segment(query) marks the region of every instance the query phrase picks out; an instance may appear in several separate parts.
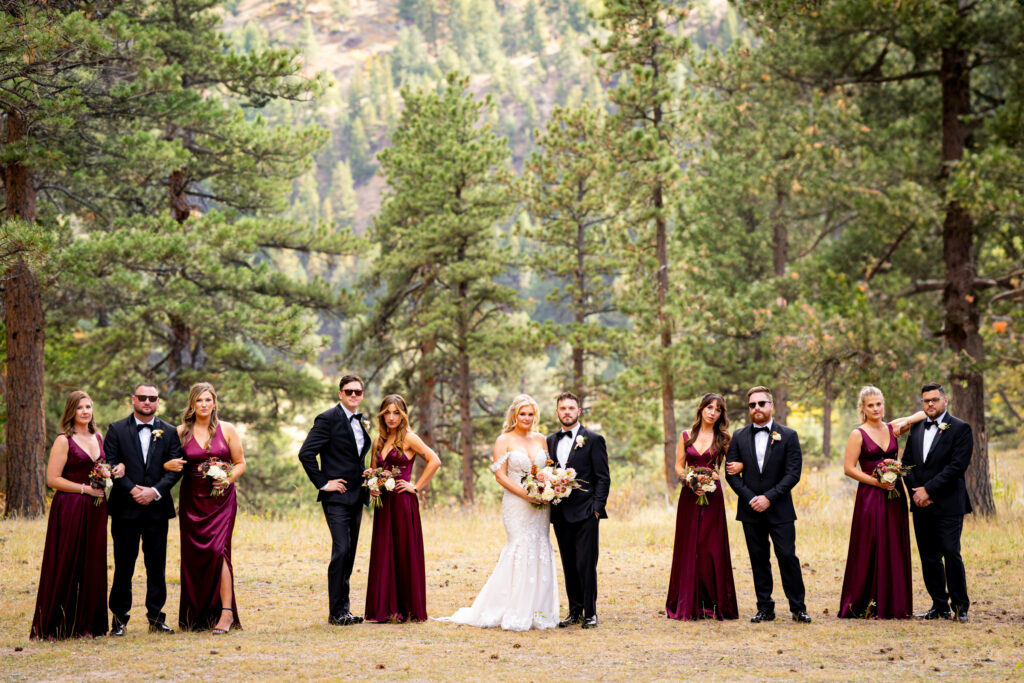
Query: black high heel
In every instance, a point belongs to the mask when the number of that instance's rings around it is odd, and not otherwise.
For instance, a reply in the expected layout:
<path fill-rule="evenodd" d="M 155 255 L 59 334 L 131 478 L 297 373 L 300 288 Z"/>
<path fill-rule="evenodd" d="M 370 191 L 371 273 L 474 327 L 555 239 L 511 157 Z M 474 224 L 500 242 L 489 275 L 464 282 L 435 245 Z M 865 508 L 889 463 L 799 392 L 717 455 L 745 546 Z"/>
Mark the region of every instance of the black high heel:
<path fill-rule="evenodd" d="M 212 635 L 220 635 L 229 633 L 230 625 L 228 629 L 212 628 Z M 233 608 L 222 608 L 221 612 L 222 611 L 228 611 L 233 612 Z"/>

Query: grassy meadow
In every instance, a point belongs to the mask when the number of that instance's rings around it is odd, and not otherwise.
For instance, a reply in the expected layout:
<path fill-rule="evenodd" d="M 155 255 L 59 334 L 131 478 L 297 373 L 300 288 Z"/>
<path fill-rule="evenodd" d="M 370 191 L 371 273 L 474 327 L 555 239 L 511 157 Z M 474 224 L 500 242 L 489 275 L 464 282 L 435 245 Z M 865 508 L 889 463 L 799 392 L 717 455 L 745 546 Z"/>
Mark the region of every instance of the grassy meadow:
<path fill-rule="evenodd" d="M 970 623 L 836 620 L 855 488 L 836 465 L 806 472 L 796 492 L 798 544 L 813 624 L 800 626 L 790 621 L 776 570 L 777 621 L 757 626 L 748 622 L 755 609 L 750 570 L 739 524 L 732 520 L 736 499 L 727 488 L 732 554 L 741 618 L 730 622 L 675 622 L 664 617 L 664 602 L 671 560 L 675 510 L 659 504 L 636 508 L 629 491 L 613 489 L 609 520 L 602 523 L 598 610 L 601 627 L 592 631 L 572 629 L 515 633 L 438 623 L 338 627 L 327 625 L 326 572 L 330 539 L 321 515 L 312 514 L 279 521 L 240 516 L 235 529 L 233 554 L 242 630 L 223 637 L 204 634 L 149 635 L 145 627 L 142 556 L 136 573 L 133 618 L 126 638 L 42 643 L 28 640 L 46 521 L 0 521 L 0 680 L 304 679 L 515 680 L 609 679 L 613 680 L 746 679 L 851 680 L 949 678 L 1024 680 L 1024 453 L 1003 451 L 992 456 L 999 514 L 994 522 L 968 517 L 962 542 L 973 606 Z M 427 567 L 428 611 L 439 617 L 469 604 L 491 571 L 505 538 L 497 507 L 437 509 L 423 512 Z M 372 520 L 365 518 L 353 580 L 353 612 L 362 614 Z M 168 566 L 168 621 L 177 620 L 179 548 L 177 525 L 172 522 Z M 921 611 L 929 606 L 914 548 L 915 606 Z"/>

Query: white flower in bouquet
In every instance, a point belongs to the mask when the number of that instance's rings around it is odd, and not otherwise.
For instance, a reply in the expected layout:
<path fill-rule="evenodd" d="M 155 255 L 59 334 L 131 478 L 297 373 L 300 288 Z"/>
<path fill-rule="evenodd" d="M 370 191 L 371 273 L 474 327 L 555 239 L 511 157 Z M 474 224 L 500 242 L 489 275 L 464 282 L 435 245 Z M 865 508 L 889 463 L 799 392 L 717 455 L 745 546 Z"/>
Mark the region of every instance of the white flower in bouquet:
<path fill-rule="evenodd" d="M 576 478 L 577 474 L 575 469 L 573 468 L 567 468 L 566 467 L 565 472 L 568 477 L 573 480 Z"/>
<path fill-rule="evenodd" d="M 393 491 L 396 485 L 396 481 L 392 478 L 388 478 L 385 482 L 384 486 L 387 491 Z"/>
<path fill-rule="evenodd" d="M 207 476 L 215 480 L 220 481 L 227 479 L 228 475 L 220 466 L 216 465 L 211 465 L 207 471 Z"/>
<path fill-rule="evenodd" d="M 897 472 L 891 471 L 885 471 L 881 476 L 881 481 L 884 483 L 893 483 L 897 480 L 898 476 Z"/>
<path fill-rule="evenodd" d="M 555 493 L 553 488 L 545 488 L 540 497 L 542 501 L 548 502 L 552 501 L 555 497 Z"/>
<path fill-rule="evenodd" d="M 702 488 L 705 492 L 710 493 L 715 491 L 717 487 L 714 482 L 708 482 L 703 485 Z"/>

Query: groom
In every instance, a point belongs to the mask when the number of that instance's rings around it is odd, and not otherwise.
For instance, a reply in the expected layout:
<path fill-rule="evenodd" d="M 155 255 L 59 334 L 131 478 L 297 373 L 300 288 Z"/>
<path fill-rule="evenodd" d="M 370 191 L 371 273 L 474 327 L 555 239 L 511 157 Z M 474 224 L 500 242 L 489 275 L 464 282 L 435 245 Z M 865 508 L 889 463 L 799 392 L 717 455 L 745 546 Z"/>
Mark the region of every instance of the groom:
<path fill-rule="evenodd" d="M 596 628 L 598 624 L 596 612 L 599 519 L 607 518 L 605 507 L 610 485 L 610 478 L 605 440 L 602 436 L 583 427 L 578 421 L 581 411 L 579 398 L 570 392 L 564 392 L 556 398 L 556 413 L 562 428 L 547 437 L 548 453 L 554 457 L 560 467 L 575 469 L 579 480 L 586 483 L 584 488 L 575 490 L 559 504 L 551 506 L 551 518 L 560 552 L 569 604 L 569 615 L 557 625 L 563 628 L 573 624 L 581 624 L 583 628 Z"/>
<path fill-rule="evenodd" d="M 903 459 L 904 464 L 912 467 L 906 476 L 907 487 L 913 491 L 911 505 L 924 582 L 932 601 L 932 608 L 917 617 L 924 619 L 953 618 L 960 622 L 967 622 L 970 602 L 967 593 L 965 572 L 960 550 L 960 542 L 964 515 L 973 511 L 963 479 L 974 449 L 971 425 L 948 413 L 948 399 L 942 386 L 936 382 L 922 386 L 922 403 L 927 419 L 914 425 L 911 429 Z"/>
<path fill-rule="evenodd" d="M 773 581 L 770 563 L 770 545 L 774 545 L 784 589 L 794 622 L 811 623 L 804 601 L 805 592 L 800 565 L 795 549 L 795 512 L 790 491 L 801 477 L 802 455 L 797 432 L 773 421 L 773 398 L 768 387 L 758 386 L 747 391 L 750 424 L 734 433 L 726 455 L 728 483 L 738 496 L 737 519 L 742 522 L 752 570 L 758 610 L 751 622 L 758 623 L 774 620 Z M 742 472 L 734 475 L 727 464 L 735 462 L 743 463 Z"/>
<path fill-rule="evenodd" d="M 367 427 L 369 423 L 358 410 L 364 391 L 362 379 L 354 375 L 345 375 L 339 382 L 339 404 L 317 416 L 299 452 L 298 456 L 309 478 L 319 491 L 318 500 L 322 505 L 332 539 L 332 553 L 328 570 L 329 624 L 348 625 L 361 623 L 364 619 L 350 612 L 349 588 L 364 504 L 368 498 L 366 489 L 361 486 L 366 454 L 371 444 Z"/>
<path fill-rule="evenodd" d="M 113 615 L 111 636 L 125 636 L 132 603 L 132 580 L 141 543 L 146 571 L 147 587 L 145 602 L 150 631 L 166 634 L 174 633 L 165 623 L 165 615 L 162 611 L 167 595 L 165 572 L 169 519 L 176 517 L 171 491 L 183 473 L 164 470 L 163 463 L 181 457 L 181 448 L 176 428 L 156 416 L 160 393 L 155 385 L 141 382 L 131 394 L 133 414 L 109 425 L 104 443 L 104 457 L 111 467 L 124 463 L 125 476 L 114 480 L 108 503 L 108 513 L 111 518 L 111 535 L 113 542 L 114 572 L 109 598 L 109 607 Z"/>

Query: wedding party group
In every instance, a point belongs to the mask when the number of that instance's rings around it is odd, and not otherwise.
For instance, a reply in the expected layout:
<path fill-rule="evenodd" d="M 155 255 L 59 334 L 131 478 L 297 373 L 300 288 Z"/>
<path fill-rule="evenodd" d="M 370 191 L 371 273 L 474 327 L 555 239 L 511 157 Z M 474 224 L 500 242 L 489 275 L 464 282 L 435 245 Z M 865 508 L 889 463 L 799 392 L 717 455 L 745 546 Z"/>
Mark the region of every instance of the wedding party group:
<path fill-rule="evenodd" d="M 178 512 L 181 552 L 178 628 L 222 635 L 240 627 L 230 546 L 237 506 L 234 484 L 246 469 L 242 445 L 235 427 L 218 419 L 217 393 L 209 382 L 193 385 L 178 427 L 156 417 L 160 398 L 157 386 L 141 382 L 131 393 L 132 415 L 111 424 L 104 440 L 96 429 L 91 398 L 80 390 L 69 394 L 47 465 L 47 485 L 53 489 L 31 637 L 45 639 L 126 635 L 132 603 L 132 579 L 141 545 L 146 573 L 146 611 L 150 632 L 172 634 L 163 610 L 167 597 L 165 574 L 169 520 L 176 516 L 171 489 L 180 481 Z M 965 514 L 971 511 L 964 478 L 973 448 L 971 427 L 948 412 L 948 399 L 941 384 L 922 387 L 922 412 L 886 423 L 883 393 L 873 386 L 862 389 L 857 404 L 862 424 L 850 434 L 844 458 L 844 472 L 858 482 L 839 617 L 890 619 L 912 617 L 908 499 L 930 606 L 919 618 L 967 620 L 969 602 L 959 543 Z M 510 630 L 597 626 L 599 531 L 611 485 L 604 436 L 580 424 L 581 399 L 568 391 L 556 396 L 557 430 L 546 436 L 539 433 L 539 405 L 526 393 L 513 398 L 493 449 L 491 470 L 503 490 L 501 509 L 506 538 L 495 568 L 472 604 L 437 621 Z M 420 622 L 427 620 L 424 548 L 418 497 L 442 464 L 437 454 L 411 429 L 406 401 L 395 393 L 383 398 L 374 422 L 358 410 L 365 394 L 362 378 L 349 374 L 339 380 L 338 403 L 316 417 L 297 455 L 317 493 L 332 542 L 327 572 L 329 624 Z M 767 386 L 747 391 L 750 424 L 730 434 L 726 403 L 719 393 L 702 396 L 693 425 L 680 435 L 675 468 L 681 482 L 666 610 L 669 619 L 738 619 L 721 475 L 738 496 L 736 519 L 742 524 L 753 576 L 757 623 L 775 620 L 770 553 L 774 550 L 793 620 L 809 624 L 796 539 L 792 490 L 801 477 L 802 455 L 797 432 L 773 420 L 773 397 Z M 365 505 L 374 509 L 364 615 L 351 613 L 350 584 Z M 569 611 L 562 617 L 550 529 L 558 545 Z M 107 600 L 107 516 L 114 555 L 113 580 Z M 412 475 L 417 456 L 425 462 L 415 483 Z M 910 432 L 900 459 L 898 437 Z"/>

